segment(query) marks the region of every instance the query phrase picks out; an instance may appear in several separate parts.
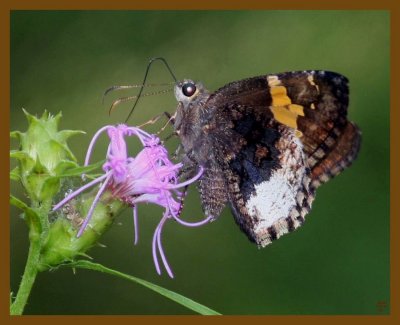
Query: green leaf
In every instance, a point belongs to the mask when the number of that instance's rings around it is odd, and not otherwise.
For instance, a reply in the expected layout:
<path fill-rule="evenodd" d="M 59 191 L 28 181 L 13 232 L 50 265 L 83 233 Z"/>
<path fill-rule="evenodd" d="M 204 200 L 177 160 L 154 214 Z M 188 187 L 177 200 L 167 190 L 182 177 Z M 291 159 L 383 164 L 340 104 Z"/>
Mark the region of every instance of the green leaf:
<path fill-rule="evenodd" d="M 20 139 L 23 134 L 22 132 L 18 131 L 11 131 L 10 134 L 10 138 L 13 138 Z"/>
<path fill-rule="evenodd" d="M 67 266 L 74 268 L 88 269 L 93 270 L 112 275 L 125 279 L 132 281 L 148 288 L 178 303 L 202 315 L 221 315 L 221 314 L 207 307 L 179 294 L 144 280 L 112 269 L 106 267 L 100 264 L 91 262 L 86 260 L 79 260 L 74 262 L 62 265 Z"/>
<path fill-rule="evenodd" d="M 10 150 L 10 158 L 15 158 L 21 160 L 26 159 L 24 160 L 28 160 L 33 163 L 34 161 L 26 152 L 18 150 Z"/>
<path fill-rule="evenodd" d="M 18 166 L 16 167 L 11 171 L 10 172 L 10 179 L 16 181 L 20 181 L 21 178 L 20 173 L 20 169 Z"/>
<path fill-rule="evenodd" d="M 37 233 L 40 234 L 41 225 L 40 221 L 40 217 L 38 213 L 34 209 L 30 207 L 22 201 L 10 194 L 10 204 L 20 209 L 24 212 L 25 215 L 25 219 L 29 226 L 29 227 L 33 227 L 37 229 Z"/>
<path fill-rule="evenodd" d="M 16 207 L 26 212 L 30 210 L 32 210 L 36 215 L 36 212 L 34 211 L 27 205 L 25 203 L 14 196 L 10 194 L 10 204 L 11 204 Z"/>
<path fill-rule="evenodd" d="M 64 177 L 79 176 L 83 174 L 85 174 L 100 167 L 104 164 L 105 160 L 103 160 L 96 163 L 86 166 L 82 167 L 78 167 L 70 169 L 64 172 L 60 175 L 57 176 L 59 177 Z"/>

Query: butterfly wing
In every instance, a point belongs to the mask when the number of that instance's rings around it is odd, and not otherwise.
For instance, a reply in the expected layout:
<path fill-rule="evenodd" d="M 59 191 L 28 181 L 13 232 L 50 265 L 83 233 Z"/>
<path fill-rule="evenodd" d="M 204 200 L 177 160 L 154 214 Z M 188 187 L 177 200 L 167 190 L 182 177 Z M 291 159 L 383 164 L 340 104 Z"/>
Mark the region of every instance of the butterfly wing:
<path fill-rule="evenodd" d="M 231 83 L 220 89 L 209 97 L 206 106 L 215 109 L 214 124 L 223 124 L 223 128 L 217 127 L 210 135 L 214 155 L 225 178 L 229 201 L 236 221 L 249 238 L 260 246 L 264 247 L 282 235 L 299 227 L 304 221 L 304 217 L 310 210 L 316 187 L 339 173 L 354 160 L 359 149 L 360 134 L 356 126 L 347 120 L 348 90 L 346 78 L 336 73 L 320 71 L 306 71 L 256 77 Z"/>
<path fill-rule="evenodd" d="M 322 183 L 337 175 L 352 163 L 356 157 L 360 147 L 361 135 L 358 127 L 347 119 L 347 113 L 349 98 L 348 80 L 343 76 L 334 72 L 320 71 L 306 71 L 302 72 L 288 73 L 267 77 L 272 101 L 270 108 L 278 121 L 294 126 L 298 131 L 306 153 L 308 157 L 307 162 L 311 169 L 313 186 L 317 187 Z M 286 90 L 286 106 L 279 106 L 275 105 L 285 96 Z"/>

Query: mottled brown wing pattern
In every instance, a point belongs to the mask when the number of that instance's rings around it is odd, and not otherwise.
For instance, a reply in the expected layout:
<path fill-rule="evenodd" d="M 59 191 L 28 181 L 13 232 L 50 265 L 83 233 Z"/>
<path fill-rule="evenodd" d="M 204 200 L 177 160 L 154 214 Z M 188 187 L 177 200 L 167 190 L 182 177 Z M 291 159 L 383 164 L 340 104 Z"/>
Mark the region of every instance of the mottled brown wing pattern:
<path fill-rule="evenodd" d="M 265 246 L 282 235 L 297 228 L 304 222 L 304 218 L 311 208 L 317 186 L 338 174 L 356 158 L 360 143 L 360 133 L 357 127 L 347 120 L 348 94 L 347 78 L 335 73 L 322 71 L 304 71 L 256 77 L 231 83 L 211 94 L 205 105 L 215 111 L 210 124 L 217 125 L 219 121 L 225 121 L 225 126 L 231 124 L 229 128 L 217 128 L 208 135 L 218 162 L 218 168 L 224 173 L 228 192 L 228 198 L 236 221 L 249 238 L 260 246 Z M 235 141 L 241 145 L 231 152 L 232 141 L 219 141 L 223 138 L 228 139 L 227 132 L 233 132 Z"/>
<path fill-rule="evenodd" d="M 287 233 L 294 230 L 304 223 L 306 214 L 310 211 L 312 202 L 314 198 L 314 189 L 310 186 L 311 180 L 310 171 L 306 166 L 306 156 L 303 151 L 302 146 L 290 128 L 271 121 L 271 125 L 264 134 L 249 132 L 243 133 L 243 137 L 252 141 L 244 142 L 242 147 L 235 156 L 221 156 L 220 163 L 223 167 L 230 205 L 236 222 L 247 235 L 250 240 L 255 242 L 258 246 L 263 247 Z M 274 140 L 270 133 L 274 133 L 278 136 Z"/>
<path fill-rule="evenodd" d="M 360 147 L 361 135 L 359 129 L 347 119 L 347 110 L 349 102 L 349 95 L 348 80 L 343 76 L 337 73 L 322 71 L 306 71 L 301 73 L 286 73 L 278 76 L 278 82 L 286 89 L 288 97 L 293 104 L 301 106 L 303 114 L 297 115 L 296 119 L 297 129 L 301 132 L 299 135 L 308 156 L 308 164 L 312 172 L 313 186 L 317 187 L 338 174 L 351 164 L 356 157 Z M 275 87 L 270 83 L 270 94 Z"/>
<path fill-rule="evenodd" d="M 348 80 L 342 75 L 327 71 L 297 71 L 256 77 L 233 82 L 223 87 L 210 96 L 207 104 L 214 105 L 225 104 L 249 106 L 251 110 L 261 112 L 257 115 L 268 119 L 273 118 L 278 122 L 295 130 L 304 146 L 304 150 L 308 156 L 307 163 L 312 172 L 313 183 L 316 187 L 338 174 L 351 164 L 356 157 L 360 147 L 361 134 L 357 126 L 347 119 L 347 111 L 349 100 Z M 262 112 L 265 108 L 269 112 Z"/>

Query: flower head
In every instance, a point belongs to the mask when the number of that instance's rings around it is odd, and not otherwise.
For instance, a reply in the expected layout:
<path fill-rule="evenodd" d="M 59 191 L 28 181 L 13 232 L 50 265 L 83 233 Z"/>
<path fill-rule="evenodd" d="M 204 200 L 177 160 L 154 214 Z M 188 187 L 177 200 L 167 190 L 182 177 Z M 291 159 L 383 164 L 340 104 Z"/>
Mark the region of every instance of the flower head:
<path fill-rule="evenodd" d="M 137 211 L 137 203 L 152 203 L 165 208 L 163 216 L 154 233 L 152 246 L 153 258 L 157 272 L 161 274 L 157 251 L 169 276 L 173 278 L 173 274 L 165 256 L 161 242 L 161 234 L 163 226 L 168 219 L 172 218 L 182 225 L 193 227 L 202 225 L 210 221 L 210 217 L 196 223 L 189 223 L 180 219 L 180 215 L 184 193 L 178 190 L 198 180 L 204 171 L 200 166 L 198 173 L 192 178 L 183 182 L 179 183 L 178 178 L 178 173 L 183 164 L 174 164 L 169 160 L 167 151 L 156 136 L 147 133 L 139 128 L 122 124 L 117 126 L 106 126 L 100 129 L 94 136 L 89 146 L 85 161 L 85 166 L 89 164 L 94 145 L 100 135 L 106 131 L 111 141 L 108 147 L 106 161 L 103 166 L 104 174 L 88 183 L 67 196 L 52 209 L 56 210 L 81 193 L 94 185 L 101 183 L 100 187 L 86 216 L 77 234 L 78 237 L 82 235 L 89 223 L 102 194 L 107 190 L 111 193 L 113 197 L 124 202 L 133 208 L 133 216 L 135 232 L 135 245 L 138 240 Z M 142 142 L 143 148 L 134 159 L 128 155 L 125 137 L 134 135 Z"/>

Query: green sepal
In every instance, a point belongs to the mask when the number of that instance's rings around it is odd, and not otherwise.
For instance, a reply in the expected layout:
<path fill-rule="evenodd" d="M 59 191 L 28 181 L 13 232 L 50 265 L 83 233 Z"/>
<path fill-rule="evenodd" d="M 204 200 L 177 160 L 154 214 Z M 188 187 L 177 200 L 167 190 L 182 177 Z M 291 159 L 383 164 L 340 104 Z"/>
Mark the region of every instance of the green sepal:
<path fill-rule="evenodd" d="M 82 135 L 86 134 L 86 132 L 81 130 L 62 130 L 58 132 L 58 136 L 59 140 L 64 142 L 72 136 L 77 135 Z"/>
<path fill-rule="evenodd" d="M 41 197 L 43 200 L 47 198 L 51 198 L 56 195 L 59 191 L 60 187 L 60 184 L 59 177 L 53 177 L 49 176 L 51 177 L 46 177 L 46 178 L 43 183 L 41 190 Z"/>
<path fill-rule="evenodd" d="M 11 150 L 10 153 L 10 158 L 13 158 L 18 159 L 23 166 L 20 166 L 25 170 L 29 170 L 34 167 L 35 161 L 28 153 L 18 150 Z"/>
<path fill-rule="evenodd" d="M 22 133 L 19 131 L 11 131 L 10 134 L 10 138 L 13 138 L 20 139 L 23 133 Z"/>
<path fill-rule="evenodd" d="M 16 181 L 20 181 L 21 179 L 20 173 L 20 169 L 18 165 L 17 167 L 16 167 L 12 170 L 10 172 L 10 179 Z"/>
<path fill-rule="evenodd" d="M 10 195 L 10 204 L 20 209 L 24 212 L 24 219 L 28 225 L 31 231 L 30 230 L 30 234 L 31 236 L 33 232 L 37 235 L 41 234 L 42 228 L 41 223 L 41 219 L 40 215 L 36 209 L 30 207 L 25 203 L 12 195 Z"/>
<path fill-rule="evenodd" d="M 71 170 L 73 170 L 80 167 L 79 166 L 75 161 L 66 160 L 64 160 L 60 162 L 55 169 L 55 177 L 61 178 L 65 170 L 67 173 Z"/>

